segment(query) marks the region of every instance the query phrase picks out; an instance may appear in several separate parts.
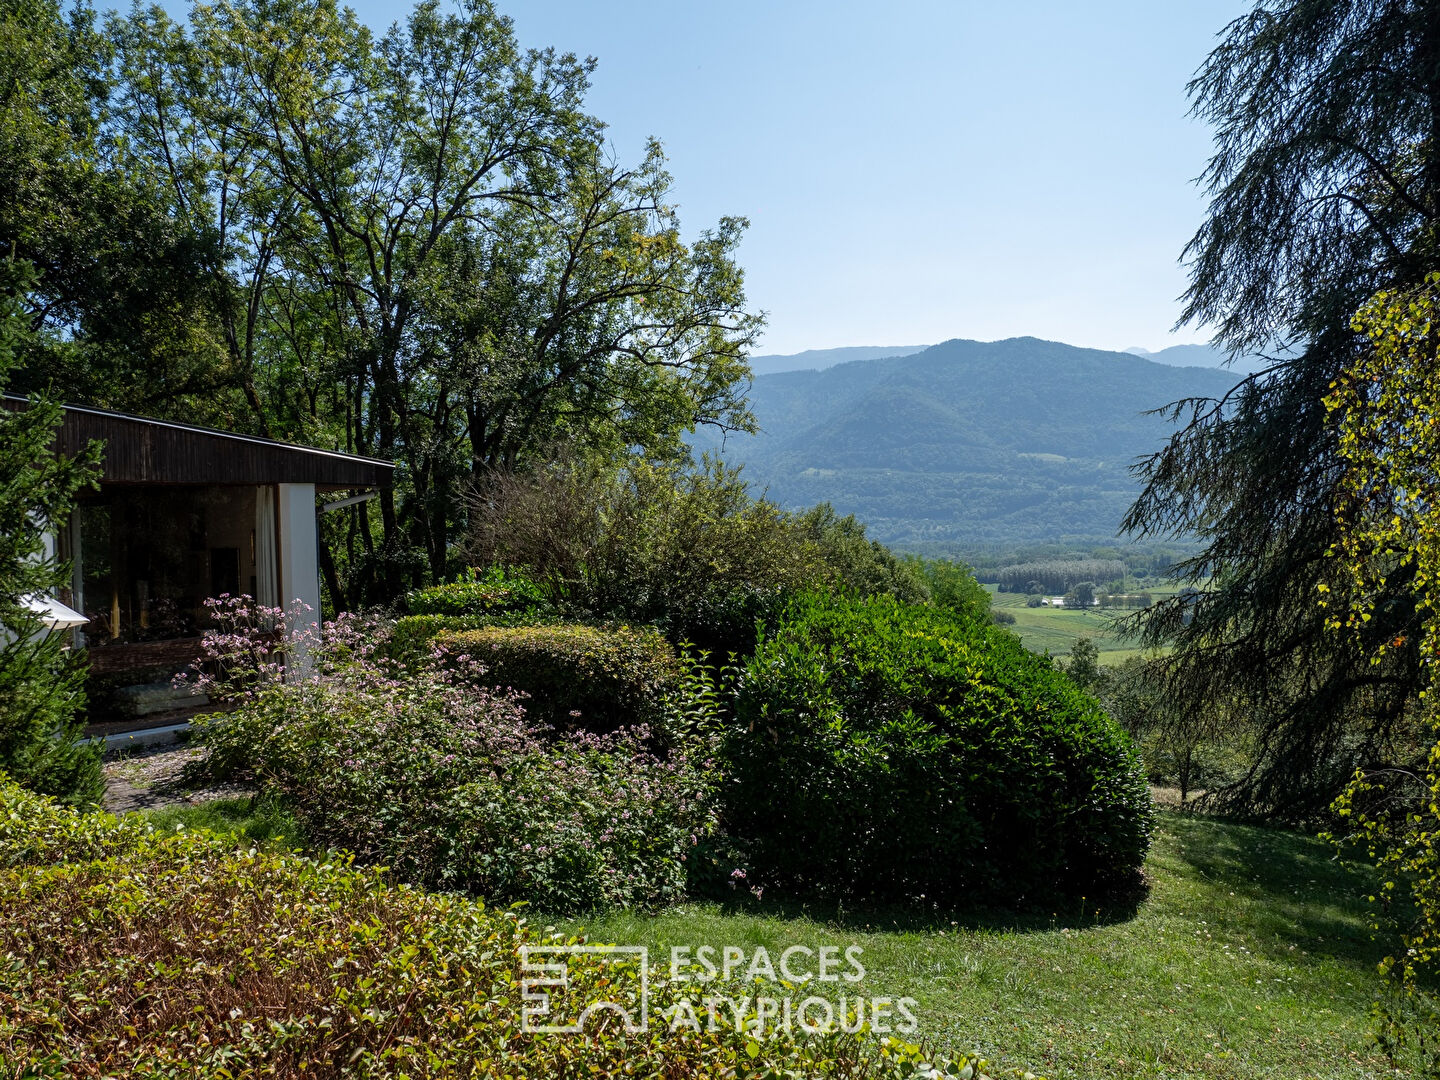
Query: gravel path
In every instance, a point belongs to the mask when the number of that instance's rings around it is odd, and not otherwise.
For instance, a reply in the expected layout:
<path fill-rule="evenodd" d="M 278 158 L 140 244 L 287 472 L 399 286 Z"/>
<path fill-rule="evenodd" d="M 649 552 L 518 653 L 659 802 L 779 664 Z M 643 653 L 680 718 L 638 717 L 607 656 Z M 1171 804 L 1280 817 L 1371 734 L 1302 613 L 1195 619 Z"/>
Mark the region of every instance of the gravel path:
<path fill-rule="evenodd" d="M 253 788 L 239 784 L 193 787 L 184 783 L 183 772 L 187 763 L 203 758 L 205 750 L 192 747 L 161 746 L 153 749 L 134 751 L 106 760 L 103 767 L 107 785 L 103 806 L 111 813 L 119 814 L 174 805 L 194 805 L 220 798 L 250 797 L 256 793 Z"/>

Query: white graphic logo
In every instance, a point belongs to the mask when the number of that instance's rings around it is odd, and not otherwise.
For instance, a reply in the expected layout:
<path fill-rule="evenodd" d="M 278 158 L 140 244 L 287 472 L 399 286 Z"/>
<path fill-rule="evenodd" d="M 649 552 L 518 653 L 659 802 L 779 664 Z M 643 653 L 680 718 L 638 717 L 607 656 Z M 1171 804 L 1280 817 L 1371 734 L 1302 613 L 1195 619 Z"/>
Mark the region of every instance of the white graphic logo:
<path fill-rule="evenodd" d="M 644 1032 L 648 1025 L 648 949 L 642 946 L 598 945 L 525 945 L 520 947 L 522 1012 L 522 1030 L 528 1033 L 565 1034 L 582 1033 L 592 1016 L 609 1013 L 619 1017 L 628 1033 Z M 570 990 L 570 957 L 577 955 L 596 958 L 614 970 L 603 1000 L 576 1002 L 582 1006 L 577 1014 L 555 1015 L 556 1000 L 568 998 Z M 632 992 L 624 992 L 628 983 Z"/>

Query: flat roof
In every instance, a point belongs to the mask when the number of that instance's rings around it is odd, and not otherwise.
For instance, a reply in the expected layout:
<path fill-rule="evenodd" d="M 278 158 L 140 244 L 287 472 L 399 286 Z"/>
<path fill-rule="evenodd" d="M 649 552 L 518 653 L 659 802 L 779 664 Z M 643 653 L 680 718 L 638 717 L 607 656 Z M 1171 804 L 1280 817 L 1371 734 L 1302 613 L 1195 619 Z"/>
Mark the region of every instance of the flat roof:
<path fill-rule="evenodd" d="M 313 483 L 324 489 L 376 488 L 390 486 L 394 462 L 185 423 L 84 406 L 63 405 L 63 420 L 55 445 L 65 454 L 76 454 L 95 439 L 104 443 L 101 483 L 108 484 L 234 484 Z M 4 405 L 17 410 L 28 405 L 27 398 L 6 394 Z"/>

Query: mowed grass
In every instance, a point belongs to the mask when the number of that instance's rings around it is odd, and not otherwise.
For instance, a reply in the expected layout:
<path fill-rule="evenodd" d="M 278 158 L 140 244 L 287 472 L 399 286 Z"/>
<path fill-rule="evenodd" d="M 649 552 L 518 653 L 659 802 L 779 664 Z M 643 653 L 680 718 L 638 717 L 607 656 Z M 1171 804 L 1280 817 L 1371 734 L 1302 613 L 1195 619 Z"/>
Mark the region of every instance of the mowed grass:
<path fill-rule="evenodd" d="M 1083 610 L 1047 607 L 1027 608 L 1025 595 L 999 592 L 994 585 L 986 585 L 992 596 L 992 608 L 1005 611 L 1015 617 L 1015 624 L 1009 628 L 1019 636 L 1023 644 L 1032 651 L 1068 656 L 1077 638 L 1086 637 L 1094 641 L 1100 653 L 1100 662 L 1107 664 L 1119 664 L 1129 657 L 1142 655 L 1133 642 L 1116 631 L 1115 620 L 1133 612 L 1097 609 Z"/>
<path fill-rule="evenodd" d="M 1399 1075 L 1370 1043 L 1368 1010 L 1379 981 L 1374 967 L 1381 954 L 1362 918 L 1366 871 L 1334 860 L 1327 845 L 1300 835 L 1165 812 L 1147 868 L 1153 889 L 1134 916 L 1110 923 L 1076 907 L 1018 924 L 937 913 L 886 915 L 784 910 L 756 902 L 732 909 L 716 904 L 689 905 L 650 916 L 623 911 L 561 923 L 560 929 L 585 932 L 595 942 L 647 945 L 663 959 L 671 946 L 765 946 L 772 956 L 790 945 L 861 945 L 867 976 L 854 993 L 915 997 L 921 1037 L 939 1051 L 977 1050 L 996 1064 L 1030 1068 L 1055 1080 L 1146 1078 L 1355 1078 Z"/>

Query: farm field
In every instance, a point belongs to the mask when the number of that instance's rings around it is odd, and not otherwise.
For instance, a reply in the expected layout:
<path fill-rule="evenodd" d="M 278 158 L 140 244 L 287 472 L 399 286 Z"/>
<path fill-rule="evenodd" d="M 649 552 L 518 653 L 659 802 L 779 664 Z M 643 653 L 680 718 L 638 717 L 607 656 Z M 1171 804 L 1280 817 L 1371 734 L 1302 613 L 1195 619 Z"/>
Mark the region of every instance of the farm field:
<path fill-rule="evenodd" d="M 1140 655 L 1134 644 L 1116 632 L 1115 621 L 1131 612 L 1115 610 L 1070 610 L 1048 607 L 1026 608 L 1026 595 L 999 591 L 995 585 L 985 585 L 992 597 L 992 608 L 1010 613 L 1017 620 L 1010 628 L 1018 635 L 1025 646 L 1035 652 L 1047 652 L 1057 656 L 1068 655 L 1076 639 L 1083 636 L 1092 639 L 1099 650 L 1101 664 L 1119 664 L 1130 657 Z M 1163 595 L 1163 590 L 1148 590 L 1155 596 Z"/>
<path fill-rule="evenodd" d="M 862 946 L 866 972 L 863 993 L 915 997 L 921 1034 L 941 1051 L 977 1050 L 999 1065 L 1023 1066 L 1055 1080 L 1150 1078 L 1217 1078 L 1293 1080 L 1400 1076 L 1369 1043 L 1369 1011 L 1378 955 L 1362 917 L 1363 870 L 1335 861 L 1328 846 L 1299 834 L 1230 824 L 1193 815 L 1164 813 L 1147 867 L 1153 890 L 1135 917 L 1106 925 L 1078 911 L 1062 911 L 1026 927 L 937 914 L 928 919 L 786 911 L 759 904 L 734 909 L 712 904 L 690 904 L 655 915 L 621 912 L 562 923 L 558 929 L 586 933 L 596 942 L 646 945 L 666 956 L 671 946 L 736 945 L 749 951 L 763 944 L 773 955 L 792 944 Z"/>

